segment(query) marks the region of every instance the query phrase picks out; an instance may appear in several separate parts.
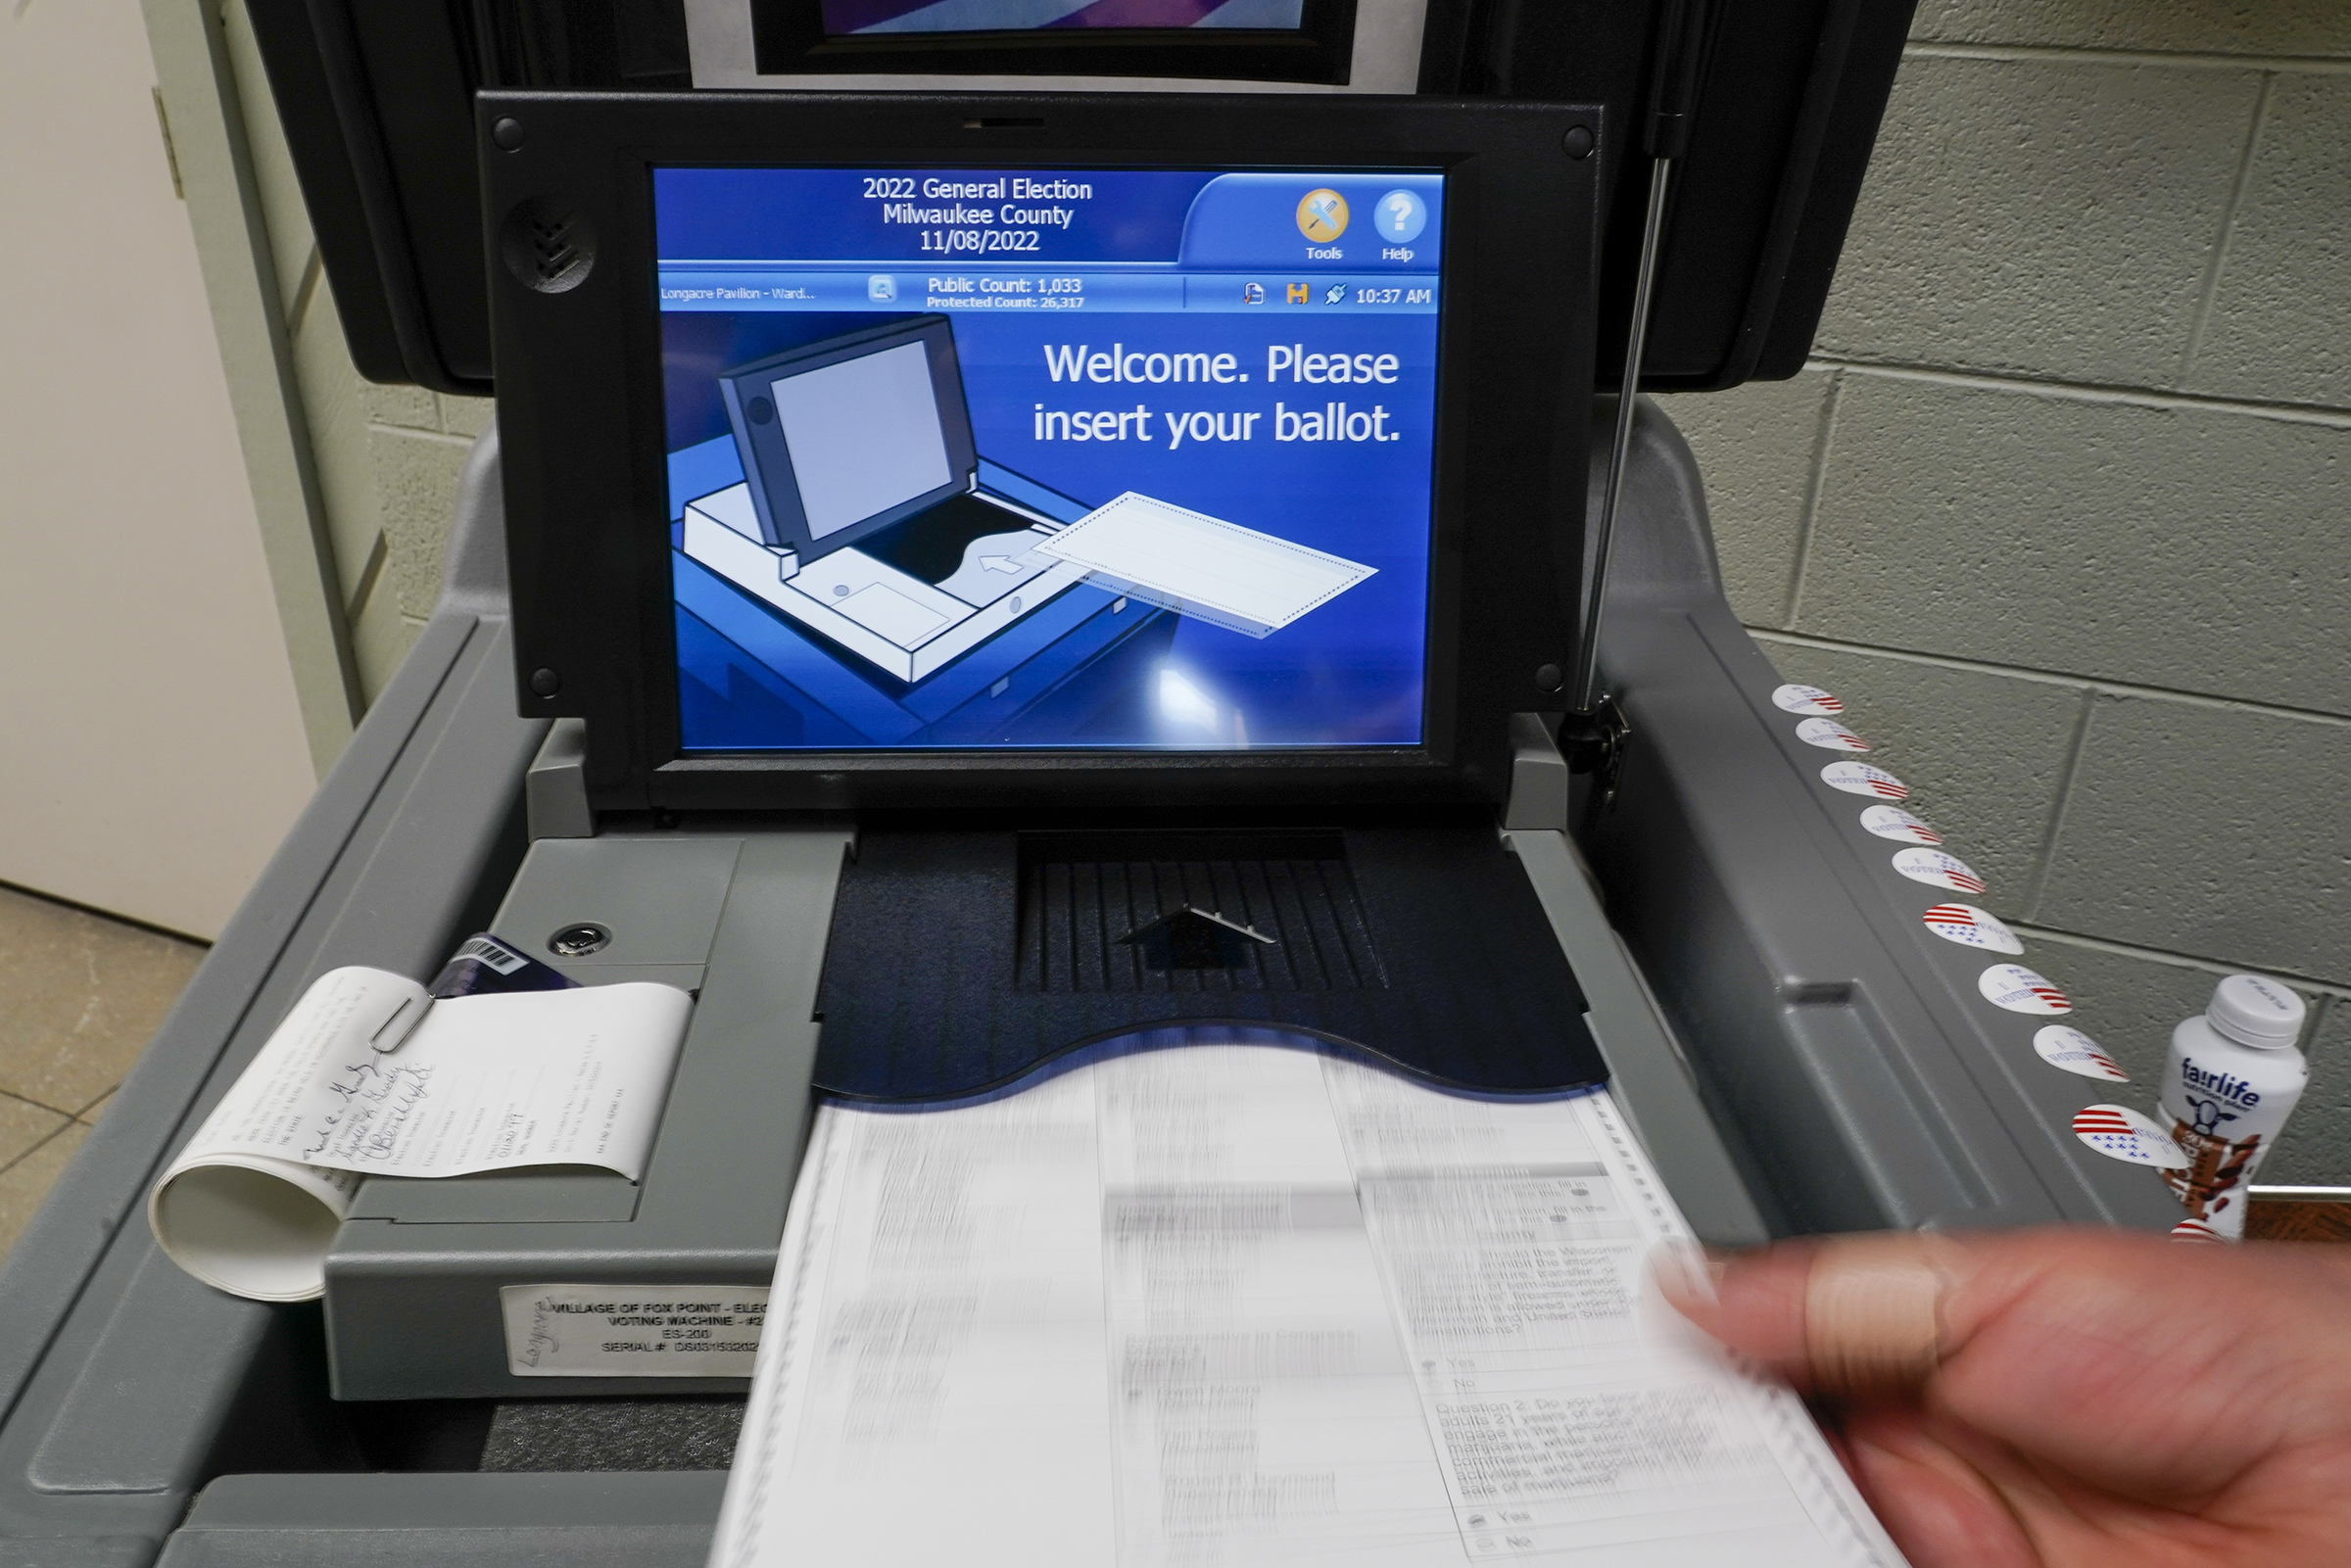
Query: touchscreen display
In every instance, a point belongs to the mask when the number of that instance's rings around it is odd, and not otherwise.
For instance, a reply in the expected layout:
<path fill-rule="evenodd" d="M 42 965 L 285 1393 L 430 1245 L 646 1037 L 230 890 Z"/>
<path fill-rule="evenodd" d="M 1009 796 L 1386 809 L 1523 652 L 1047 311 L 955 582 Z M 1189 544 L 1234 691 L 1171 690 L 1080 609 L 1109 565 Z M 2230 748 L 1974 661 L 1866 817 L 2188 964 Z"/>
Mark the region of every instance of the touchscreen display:
<path fill-rule="evenodd" d="M 1066 28 L 1140 28 L 1202 27 L 1298 29 L 1305 0 L 821 0 L 821 19 L 828 34 L 892 33 L 937 33 Z"/>
<path fill-rule="evenodd" d="M 978 748 L 1232 749 L 1415 745 L 1423 742 L 1444 179 L 1430 171 L 672 166 L 653 171 L 682 746 L 689 750 Z"/>

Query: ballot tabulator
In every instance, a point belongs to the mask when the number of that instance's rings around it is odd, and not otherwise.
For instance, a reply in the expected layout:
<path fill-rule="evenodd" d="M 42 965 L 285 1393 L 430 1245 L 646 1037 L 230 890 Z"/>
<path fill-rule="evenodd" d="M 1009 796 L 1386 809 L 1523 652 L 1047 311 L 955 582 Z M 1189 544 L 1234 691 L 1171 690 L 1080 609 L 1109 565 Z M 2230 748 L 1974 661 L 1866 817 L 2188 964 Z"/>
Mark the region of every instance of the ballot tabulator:
<path fill-rule="evenodd" d="M 1429 1082 L 1499 1094 L 1608 1084 L 1696 1230 L 1725 1243 L 1811 1229 L 2176 1218 L 2157 1180 L 2074 1139 L 2071 1116 L 2110 1092 L 2036 1058 L 2030 1025 L 1978 982 L 1990 957 L 1921 921 L 1943 892 L 1899 874 L 1719 591 L 1697 466 L 1653 404 L 1617 405 L 1629 350 L 1649 390 L 1720 388 L 1801 365 L 1899 48 L 1904 8 L 1541 6 L 1388 0 L 1020 9 L 980 27 L 971 5 L 498 3 L 416 16 L 373 0 L 256 0 L 256 32 L 356 361 L 373 378 L 499 398 L 460 493 L 440 611 L 0 1279 L 15 1336 L 0 1348 L 0 1562 L 701 1561 L 744 1379 L 532 1369 L 515 1353 L 515 1292 L 747 1290 L 768 1282 L 813 1099 L 941 1103 L 1004 1088 L 1079 1047 L 1209 1025 L 1347 1045 Z M 138 1219 L 146 1185 L 314 975 L 356 962 L 425 976 L 477 929 L 585 984 L 652 978 L 693 991 L 696 1009 L 644 1180 L 575 1169 L 364 1184 L 335 1240 L 318 1303 L 266 1306 L 218 1295 L 162 1258 Z M 1581 704 L 1580 634 L 1597 624 L 1601 707 Z"/>

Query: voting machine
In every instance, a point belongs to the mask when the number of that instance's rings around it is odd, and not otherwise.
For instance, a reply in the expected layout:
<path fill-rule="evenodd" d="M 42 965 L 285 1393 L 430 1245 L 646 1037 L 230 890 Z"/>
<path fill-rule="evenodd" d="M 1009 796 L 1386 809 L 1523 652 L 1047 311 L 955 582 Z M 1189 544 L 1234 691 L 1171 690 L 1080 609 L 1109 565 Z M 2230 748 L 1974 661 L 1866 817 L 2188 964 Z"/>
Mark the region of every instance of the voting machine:
<path fill-rule="evenodd" d="M 2154 1173 L 2087 1147 L 2072 1118 L 2110 1097 L 2087 1020 L 1972 895 L 1983 888 L 1834 694 L 1783 684 L 1724 602 L 1697 465 L 1647 391 L 1712 391 L 1801 366 L 1897 58 L 1907 7 L 1316 0 L 996 6 L 883 0 L 497 0 L 429 14 L 371 0 L 255 0 L 254 27 L 356 363 L 370 378 L 499 400 L 459 490 L 438 613 L 1 1275 L 0 1562 L 701 1561 L 813 1103 L 947 1104 L 1004 1091 L 1082 1049 L 1214 1028 L 1338 1047 L 1427 1084 L 1504 1097 L 1606 1084 L 1694 1229 L 1717 1243 L 1862 1228 L 2178 1220 Z M 268 1306 L 199 1285 L 157 1251 L 140 1215 L 146 1188 L 313 977 L 347 963 L 427 977 L 475 931 L 583 986 L 650 979 L 691 992 L 695 1008 L 642 1179 L 572 1167 L 362 1183 L 332 1241 L 317 1301 Z M 573 1360 L 533 1351 L 533 1312 L 605 1313 L 610 1344 Z M 653 1350 L 666 1320 L 726 1323 L 731 1352 L 688 1360 Z"/>

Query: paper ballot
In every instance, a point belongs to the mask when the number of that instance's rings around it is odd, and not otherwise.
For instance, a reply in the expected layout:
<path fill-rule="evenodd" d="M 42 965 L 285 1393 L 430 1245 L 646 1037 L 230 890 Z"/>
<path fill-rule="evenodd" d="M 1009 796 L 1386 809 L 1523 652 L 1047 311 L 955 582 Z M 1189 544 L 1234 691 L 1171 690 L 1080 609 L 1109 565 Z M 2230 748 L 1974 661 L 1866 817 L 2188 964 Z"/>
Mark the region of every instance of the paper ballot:
<path fill-rule="evenodd" d="M 1275 1046 L 1193 1045 L 1096 1060 L 1007 1098 L 932 1113 L 824 1107 L 787 1223 L 767 1329 L 711 1562 L 714 1568 L 935 1568 L 938 1562 L 1081 1568 L 1323 1563 L 1373 1568 L 1522 1561 L 1658 1568 L 1886 1565 L 1901 1562 L 1793 1395 L 1736 1369 L 1648 1290 L 1647 1256 L 1688 1233 L 1605 1092 L 1538 1104 L 1444 1096 L 1345 1057 Z"/>
<path fill-rule="evenodd" d="M 1038 553 L 1086 568 L 1091 581 L 1115 592 L 1128 593 L 1261 640 L 1374 574 L 1374 568 L 1128 491 L 1083 516 L 1034 547 Z"/>
<path fill-rule="evenodd" d="M 155 1186 L 148 1202 L 151 1226 L 167 1254 L 191 1273 L 224 1290 L 264 1301 L 308 1300 L 322 1293 L 324 1254 L 363 1175 L 429 1177 L 542 1164 L 595 1164 L 636 1180 L 649 1152 L 692 1001 L 682 989 L 648 983 L 434 998 L 413 979 L 356 966 L 329 972 L 311 987 Z"/>

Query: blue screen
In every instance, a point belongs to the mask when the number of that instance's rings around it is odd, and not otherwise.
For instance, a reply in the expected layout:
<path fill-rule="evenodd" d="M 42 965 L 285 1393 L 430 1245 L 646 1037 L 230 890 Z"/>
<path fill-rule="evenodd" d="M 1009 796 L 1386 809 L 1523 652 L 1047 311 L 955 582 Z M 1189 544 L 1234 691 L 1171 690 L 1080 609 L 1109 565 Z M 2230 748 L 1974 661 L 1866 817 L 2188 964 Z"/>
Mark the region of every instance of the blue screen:
<path fill-rule="evenodd" d="M 1183 171 L 1084 168 L 660 168 L 653 172 L 682 744 L 688 750 L 988 748 L 1209 750 L 1418 745 L 1423 740 L 1444 179 L 1430 171 Z"/>

